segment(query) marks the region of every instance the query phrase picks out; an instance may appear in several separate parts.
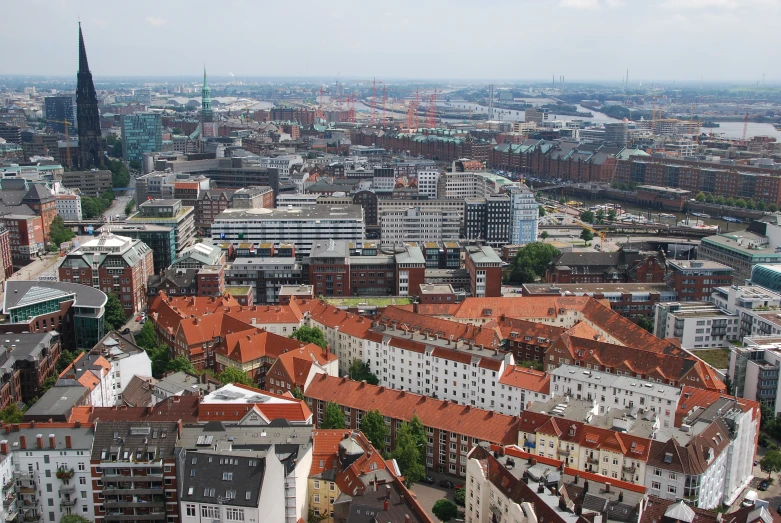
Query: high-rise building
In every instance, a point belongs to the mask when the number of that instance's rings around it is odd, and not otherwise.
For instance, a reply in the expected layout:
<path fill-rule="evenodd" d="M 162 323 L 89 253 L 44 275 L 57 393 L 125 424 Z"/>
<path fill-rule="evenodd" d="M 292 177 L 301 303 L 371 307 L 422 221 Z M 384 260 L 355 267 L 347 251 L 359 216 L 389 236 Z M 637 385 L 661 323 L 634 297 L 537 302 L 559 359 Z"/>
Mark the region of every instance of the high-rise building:
<path fill-rule="evenodd" d="M 628 122 L 614 122 L 612 123 L 606 123 L 604 127 L 604 142 L 612 145 L 621 146 L 626 146 L 628 138 Z"/>
<path fill-rule="evenodd" d="M 123 157 L 125 161 L 142 161 L 144 153 L 158 152 L 162 150 L 162 131 L 163 129 L 161 115 L 156 113 L 137 113 L 130 115 L 124 115 L 121 123 Z"/>
<path fill-rule="evenodd" d="M 488 195 L 484 198 L 470 198 L 465 200 L 464 227 L 464 237 L 470 240 L 485 242 L 489 245 L 499 247 L 508 243 L 510 238 L 511 198 L 505 194 L 499 195 Z"/>
<path fill-rule="evenodd" d="M 101 169 L 105 164 L 97 97 L 87 59 L 86 51 L 80 24 L 79 22 L 79 68 L 77 78 L 77 91 L 76 95 L 79 147 L 78 163 L 81 170 Z"/>
<path fill-rule="evenodd" d="M 59 95 L 44 97 L 44 116 L 49 126 L 57 133 L 65 133 L 65 124 L 60 122 L 66 121 L 70 123 L 69 133 L 75 130 L 76 120 L 76 106 L 75 95 Z"/>
<path fill-rule="evenodd" d="M 511 185 L 503 188 L 509 194 L 511 199 L 510 212 L 510 244 L 521 245 L 536 241 L 538 230 L 539 206 L 535 199 L 533 192 L 524 185 Z"/>
<path fill-rule="evenodd" d="M 152 200 L 141 203 L 138 208 L 138 212 L 129 217 L 126 221 L 128 225 L 155 225 L 173 228 L 175 236 L 175 253 L 180 254 L 193 243 L 195 232 L 195 215 L 194 208 L 189 206 L 183 206 L 181 200 L 166 199 Z M 172 260 L 165 265 L 170 264 Z"/>

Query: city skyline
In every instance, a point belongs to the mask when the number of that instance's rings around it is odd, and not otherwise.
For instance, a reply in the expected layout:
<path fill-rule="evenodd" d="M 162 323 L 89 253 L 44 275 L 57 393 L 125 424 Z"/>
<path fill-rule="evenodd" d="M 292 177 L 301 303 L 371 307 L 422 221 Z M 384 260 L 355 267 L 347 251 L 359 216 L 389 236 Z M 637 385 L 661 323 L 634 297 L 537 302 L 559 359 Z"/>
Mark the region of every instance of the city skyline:
<path fill-rule="evenodd" d="M 22 51 L 7 56 L 0 75 L 74 76 L 78 65 L 69 50 L 77 20 L 81 19 L 95 77 L 190 77 L 206 63 L 213 78 L 331 78 L 368 79 L 375 76 L 394 79 L 543 81 L 564 76 L 566 82 L 598 81 L 619 84 L 630 69 L 630 88 L 649 82 L 711 83 L 716 82 L 755 83 L 764 79 L 766 87 L 780 84 L 781 75 L 774 71 L 773 23 L 781 12 L 779 0 L 560 0 L 556 2 L 507 2 L 499 0 L 474 5 L 468 3 L 400 2 L 383 7 L 357 6 L 349 2 L 260 5 L 236 0 L 207 10 L 207 4 L 138 2 L 131 14 L 119 5 L 94 2 L 41 2 L 35 12 L 37 31 L 34 45 L 22 46 Z M 29 17 L 28 4 L 11 4 L 0 27 L 11 41 L 30 38 L 28 25 L 8 22 Z M 473 29 L 465 28 L 464 21 L 471 21 Z"/>

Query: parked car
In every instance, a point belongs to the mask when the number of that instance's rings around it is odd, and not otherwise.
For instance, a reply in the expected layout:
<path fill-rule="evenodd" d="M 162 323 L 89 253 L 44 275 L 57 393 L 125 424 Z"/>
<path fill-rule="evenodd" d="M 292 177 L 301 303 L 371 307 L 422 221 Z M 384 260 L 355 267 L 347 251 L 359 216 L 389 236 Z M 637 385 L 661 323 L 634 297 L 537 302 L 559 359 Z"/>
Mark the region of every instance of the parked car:
<path fill-rule="evenodd" d="M 781 506 L 780 504 L 777 508 L 777 512 L 780 516 L 781 514 Z"/>
<path fill-rule="evenodd" d="M 766 491 L 769 487 L 769 482 L 766 480 L 762 480 L 759 485 L 758 489 L 761 491 Z"/>
<path fill-rule="evenodd" d="M 130 329 L 128 328 L 124 328 L 121 332 L 120 330 L 120 334 L 128 334 L 130 333 Z"/>
<path fill-rule="evenodd" d="M 422 479 L 421 482 L 424 483 L 431 485 L 435 484 L 435 481 L 433 477 L 427 476 Z"/>
<path fill-rule="evenodd" d="M 437 484 L 438 486 L 443 487 L 448 489 L 452 489 L 454 487 L 454 483 L 448 480 L 440 480 Z"/>
<path fill-rule="evenodd" d="M 141 322 L 142 318 L 143 317 L 139 315 L 139 316 L 136 317 L 135 321 L 137 322 Z"/>

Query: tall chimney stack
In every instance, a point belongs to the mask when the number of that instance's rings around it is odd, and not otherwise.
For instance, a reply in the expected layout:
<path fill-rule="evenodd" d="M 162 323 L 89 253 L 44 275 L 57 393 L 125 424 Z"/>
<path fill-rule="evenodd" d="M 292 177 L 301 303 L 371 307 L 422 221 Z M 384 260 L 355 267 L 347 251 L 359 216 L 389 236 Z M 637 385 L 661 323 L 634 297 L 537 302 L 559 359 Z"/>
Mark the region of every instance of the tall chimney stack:
<path fill-rule="evenodd" d="M 0 442 L 0 452 L 5 455 L 9 455 L 9 445 L 8 440 L 3 440 L 1 441 Z"/>
<path fill-rule="evenodd" d="M 37 434 L 36 436 L 37 448 L 39 449 L 43 449 L 43 435 L 41 434 Z"/>
<path fill-rule="evenodd" d="M 56 447 L 56 438 L 55 434 L 49 434 L 49 444 L 51 449 L 55 449 Z"/>
<path fill-rule="evenodd" d="M 72 448 L 72 436 L 70 435 L 66 435 L 65 438 L 65 445 L 68 449 Z"/>
<path fill-rule="evenodd" d="M 20 435 L 19 442 L 19 443 L 21 449 L 25 449 L 27 448 L 26 443 L 26 436 L 24 435 Z"/>

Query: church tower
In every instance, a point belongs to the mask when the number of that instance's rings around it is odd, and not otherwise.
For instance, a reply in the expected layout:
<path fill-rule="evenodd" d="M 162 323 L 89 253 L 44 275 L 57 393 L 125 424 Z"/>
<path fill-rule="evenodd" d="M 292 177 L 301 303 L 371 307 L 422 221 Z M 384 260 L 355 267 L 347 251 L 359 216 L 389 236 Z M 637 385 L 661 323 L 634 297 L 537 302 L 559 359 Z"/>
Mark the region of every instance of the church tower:
<path fill-rule="evenodd" d="M 209 123 L 214 121 L 214 117 L 211 105 L 210 89 L 207 83 L 206 69 L 204 65 L 204 78 L 202 90 L 202 101 L 201 118 L 203 123 Z"/>
<path fill-rule="evenodd" d="M 101 169 L 106 168 L 103 148 L 97 97 L 88 63 L 81 27 L 79 22 L 79 67 L 77 77 L 77 114 L 79 145 L 78 165 L 80 170 Z"/>

